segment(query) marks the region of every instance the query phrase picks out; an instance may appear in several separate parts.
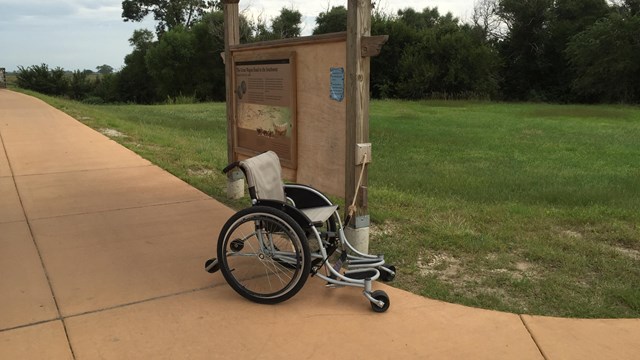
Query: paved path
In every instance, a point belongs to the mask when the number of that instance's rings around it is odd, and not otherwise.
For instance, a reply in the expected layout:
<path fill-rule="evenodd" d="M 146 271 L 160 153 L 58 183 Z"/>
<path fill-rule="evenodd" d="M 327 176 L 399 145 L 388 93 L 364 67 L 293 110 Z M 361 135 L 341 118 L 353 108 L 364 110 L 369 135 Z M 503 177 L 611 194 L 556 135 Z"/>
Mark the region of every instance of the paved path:
<path fill-rule="evenodd" d="M 233 211 L 102 135 L 36 99 L 6 90 L 0 90 L 0 359 L 336 359 L 620 359 L 640 359 L 640 320 L 573 320 L 519 315 L 474 309 L 431 300 L 378 284 L 390 294 L 393 307 L 385 314 L 375 314 L 357 289 L 326 290 L 320 280 L 312 278 L 295 298 L 274 307 L 250 303 L 234 293 L 219 274 L 211 275 L 203 271 L 203 260 L 213 254 L 218 231 Z"/>

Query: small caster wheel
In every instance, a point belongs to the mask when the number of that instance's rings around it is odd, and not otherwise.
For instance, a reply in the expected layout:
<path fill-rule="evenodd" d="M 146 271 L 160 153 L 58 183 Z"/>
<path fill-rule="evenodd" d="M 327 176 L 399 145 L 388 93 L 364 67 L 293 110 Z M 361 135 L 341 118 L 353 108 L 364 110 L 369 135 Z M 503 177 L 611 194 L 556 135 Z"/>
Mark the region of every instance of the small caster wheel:
<path fill-rule="evenodd" d="M 372 311 L 380 313 L 385 312 L 389 309 L 390 303 L 389 296 L 384 291 L 380 290 L 376 290 L 370 295 L 376 300 L 378 300 L 384 302 L 384 306 L 380 307 L 376 304 L 372 302 L 371 303 Z"/>
<path fill-rule="evenodd" d="M 210 273 L 214 273 L 218 271 L 220 268 L 218 260 L 214 258 L 215 259 L 210 259 L 205 262 L 205 270 Z"/>
<path fill-rule="evenodd" d="M 231 251 L 234 252 L 241 252 L 244 247 L 244 243 L 243 241 L 239 239 L 234 239 L 236 240 L 231 241 L 230 246 Z"/>
<path fill-rule="evenodd" d="M 385 265 L 382 267 L 384 267 L 392 271 L 393 273 L 394 274 L 390 273 L 383 269 L 380 269 L 380 279 L 385 282 L 388 282 L 393 281 L 396 275 L 396 267 L 393 265 Z"/>

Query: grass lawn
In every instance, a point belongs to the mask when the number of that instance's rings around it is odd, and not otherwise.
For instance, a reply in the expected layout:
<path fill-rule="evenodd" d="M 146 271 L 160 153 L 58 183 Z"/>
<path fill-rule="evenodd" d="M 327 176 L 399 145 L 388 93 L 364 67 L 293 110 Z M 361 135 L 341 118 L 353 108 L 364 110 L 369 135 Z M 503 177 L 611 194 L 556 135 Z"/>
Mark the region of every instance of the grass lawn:
<path fill-rule="evenodd" d="M 382 253 L 400 269 L 394 285 L 431 298 L 478 307 L 521 313 L 576 317 L 640 317 L 640 108 L 620 106 L 590 106 L 426 101 L 422 102 L 373 101 L 371 111 L 371 138 L 374 148 L 374 161 L 370 169 L 369 201 L 372 220 L 371 252 Z M 225 104 L 165 105 L 88 105 L 60 99 L 38 96 L 95 129 L 115 129 L 126 136 L 112 136 L 115 140 L 214 197 L 236 208 L 247 206 L 247 200 L 233 203 L 225 199 L 226 180 L 220 171 L 226 164 Z"/>

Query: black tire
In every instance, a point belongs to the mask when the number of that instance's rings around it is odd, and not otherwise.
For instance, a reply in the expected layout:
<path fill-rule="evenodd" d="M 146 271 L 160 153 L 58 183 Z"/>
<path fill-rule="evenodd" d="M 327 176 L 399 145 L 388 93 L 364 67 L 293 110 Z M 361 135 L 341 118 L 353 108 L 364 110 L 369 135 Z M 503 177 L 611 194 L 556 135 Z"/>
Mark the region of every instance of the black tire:
<path fill-rule="evenodd" d="M 371 306 L 373 311 L 379 313 L 386 312 L 390 306 L 390 302 L 389 297 L 384 291 L 380 290 L 375 290 L 371 295 L 374 299 L 379 300 L 384 302 L 384 306 L 383 307 L 379 307 L 379 306 L 372 302 L 371 301 Z"/>
<path fill-rule="evenodd" d="M 254 302 L 266 304 L 275 304 L 291 298 L 302 288 L 310 272 L 310 254 L 306 237 L 301 227 L 289 215 L 277 209 L 263 206 L 254 206 L 240 211 L 231 217 L 225 224 L 219 236 L 217 249 L 221 272 L 229 285 L 240 295 Z M 243 241 L 243 247 L 238 251 L 237 241 Z"/>

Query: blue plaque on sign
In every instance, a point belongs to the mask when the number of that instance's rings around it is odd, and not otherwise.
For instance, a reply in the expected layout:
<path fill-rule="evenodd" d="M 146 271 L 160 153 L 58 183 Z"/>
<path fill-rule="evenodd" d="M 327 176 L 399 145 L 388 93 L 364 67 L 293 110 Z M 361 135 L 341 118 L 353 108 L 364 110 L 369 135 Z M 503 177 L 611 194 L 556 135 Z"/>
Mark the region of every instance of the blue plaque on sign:
<path fill-rule="evenodd" d="M 344 87 L 345 81 L 344 68 L 330 68 L 330 99 L 341 102 L 344 98 Z"/>

